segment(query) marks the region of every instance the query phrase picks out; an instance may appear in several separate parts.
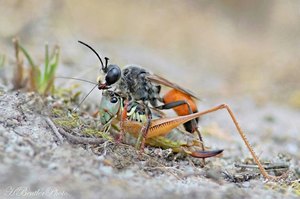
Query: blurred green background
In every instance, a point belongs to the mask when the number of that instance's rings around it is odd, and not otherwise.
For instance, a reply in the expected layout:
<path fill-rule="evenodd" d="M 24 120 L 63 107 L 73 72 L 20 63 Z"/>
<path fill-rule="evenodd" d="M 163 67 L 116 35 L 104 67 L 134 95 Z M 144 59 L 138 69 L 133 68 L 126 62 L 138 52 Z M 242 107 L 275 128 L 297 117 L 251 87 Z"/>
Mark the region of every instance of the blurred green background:
<path fill-rule="evenodd" d="M 84 47 L 78 44 L 76 40 L 82 40 L 92 45 L 101 55 L 110 57 L 111 62 L 122 66 L 132 63 L 141 65 L 156 73 L 196 92 L 200 97 L 208 99 L 213 98 L 222 102 L 224 98 L 237 98 L 241 96 L 250 96 L 258 103 L 266 103 L 273 101 L 300 108 L 300 1 L 240 1 L 236 0 L 214 1 L 207 0 L 201 1 L 98 1 L 61 0 L 51 1 L 29 0 L 14 0 L 6 1 L 2 0 L 0 4 L 0 53 L 6 55 L 9 68 L 14 62 L 14 55 L 13 46 L 11 41 L 14 36 L 18 36 L 25 47 L 42 61 L 45 41 L 51 45 L 58 44 L 61 48 L 61 62 L 62 66 L 59 70 L 59 75 L 64 76 L 80 77 L 85 79 L 96 80 L 96 74 L 99 70 L 99 63 L 94 54 Z"/>

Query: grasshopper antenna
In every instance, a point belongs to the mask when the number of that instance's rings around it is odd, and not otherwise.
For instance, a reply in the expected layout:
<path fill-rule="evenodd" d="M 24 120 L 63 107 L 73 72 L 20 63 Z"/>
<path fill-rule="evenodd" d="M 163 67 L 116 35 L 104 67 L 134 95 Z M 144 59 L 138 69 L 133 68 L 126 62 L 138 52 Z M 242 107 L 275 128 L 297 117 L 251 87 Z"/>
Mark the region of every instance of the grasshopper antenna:
<path fill-rule="evenodd" d="M 96 84 L 89 92 L 82 100 L 76 107 L 77 108 L 74 108 L 72 112 L 74 112 L 78 110 L 78 109 L 85 100 L 91 93 L 98 85 Z"/>
<path fill-rule="evenodd" d="M 83 99 L 76 107 L 77 108 L 74 108 L 72 112 L 78 111 L 77 110 L 85 100 L 98 85 L 97 83 L 83 79 L 70 77 L 57 76 L 54 78 L 58 78 L 69 79 L 76 80 L 86 82 L 92 84 L 94 84 L 94 86 L 89 92 Z"/>
<path fill-rule="evenodd" d="M 100 56 L 96 51 L 97 50 L 95 50 L 89 45 L 79 40 L 78 41 L 78 42 L 84 45 L 94 52 L 100 61 L 102 66 L 102 69 L 104 73 L 107 73 L 107 69 L 108 59 L 109 58 L 105 57 L 105 65 L 104 65 L 102 60 Z"/>
<path fill-rule="evenodd" d="M 56 78 L 69 79 L 76 80 L 88 83 L 96 85 L 97 83 L 83 79 L 70 77 L 58 76 L 54 77 Z"/>

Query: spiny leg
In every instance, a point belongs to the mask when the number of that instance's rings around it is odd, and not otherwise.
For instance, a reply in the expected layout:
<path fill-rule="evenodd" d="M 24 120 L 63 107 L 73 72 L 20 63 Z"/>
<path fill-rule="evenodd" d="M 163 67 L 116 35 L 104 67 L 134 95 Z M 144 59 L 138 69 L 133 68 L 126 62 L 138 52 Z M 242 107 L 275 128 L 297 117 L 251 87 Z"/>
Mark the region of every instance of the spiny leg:
<path fill-rule="evenodd" d="M 155 108 L 160 109 L 171 109 L 175 107 L 177 107 L 183 105 L 187 105 L 189 113 L 190 114 L 194 113 L 193 112 L 190 105 L 187 101 L 183 100 L 179 100 L 179 101 L 172 102 L 164 104 L 165 105 L 158 106 Z M 198 125 L 196 119 L 192 119 L 194 120 L 191 120 L 192 126 L 192 132 L 195 132 L 195 130 L 197 134 L 200 142 L 202 151 L 205 151 L 205 147 L 203 139 L 200 131 L 197 126 Z M 203 167 L 205 164 L 205 158 L 203 158 L 202 161 Z"/>
<path fill-rule="evenodd" d="M 239 125 L 232 111 L 229 107 L 229 106 L 225 104 L 221 104 L 221 105 L 214 107 L 205 111 L 199 112 L 199 116 L 202 115 L 203 115 L 220 110 L 221 109 L 226 109 L 230 116 L 237 130 L 241 137 L 251 154 L 255 162 L 258 166 L 260 171 L 264 177 L 265 178 L 269 180 L 274 180 L 279 179 L 283 176 L 286 174 L 284 174 L 281 176 L 273 176 L 268 174 L 265 169 L 262 165 L 258 157 L 255 153 L 249 142 L 246 137 L 246 136 Z"/>
<path fill-rule="evenodd" d="M 118 143 L 122 141 L 125 134 L 124 125 L 124 121 L 127 120 L 127 111 L 129 103 L 130 102 L 126 99 L 124 102 L 123 111 L 122 109 L 120 124 L 120 135 L 118 139 L 117 140 Z"/>
<path fill-rule="evenodd" d="M 150 107 L 144 104 L 143 104 L 145 107 L 145 111 L 146 119 L 147 117 L 146 123 L 143 127 L 141 131 L 142 137 L 142 139 L 140 150 L 141 153 L 145 151 L 144 150 L 146 139 L 150 126 L 152 117 Z M 139 138 L 137 142 L 138 145 L 140 142 L 140 135 Z"/>
<path fill-rule="evenodd" d="M 180 100 L 176 101 L 168 103 L 165 104 L 160 106 L 156 106 L 155 108 L 162 110 L 168 109 L 172 109 L 179 106 L 186 105 L 187 105 L 189 114 L 192 114 L 193 112 L 189 103 L 187 102 L 189 101 L 183 100 Z M 191 129 L 187 130 L 188 131 L 192 133 L 196 131 L 197 129 L 197 123 L 196 119 L 194 119 L 190 122 L 192 122 L 192 126 Z"/>

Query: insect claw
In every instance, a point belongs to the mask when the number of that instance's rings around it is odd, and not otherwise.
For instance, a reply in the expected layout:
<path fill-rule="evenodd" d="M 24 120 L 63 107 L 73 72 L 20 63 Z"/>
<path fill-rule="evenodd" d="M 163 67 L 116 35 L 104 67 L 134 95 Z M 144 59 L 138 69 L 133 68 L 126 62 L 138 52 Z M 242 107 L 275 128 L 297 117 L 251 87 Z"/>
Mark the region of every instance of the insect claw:
<path fill-rule="evenodd" d="M 209 151 L 194 151 L 190 153 L 191 156 L 197 158 L 207 158 L 216 156 L 222 153 L 223 151 L 223 149 L 219 150 Z"/>
<path fill-rule="evenodd" d="M 108 87 L 106 83 L 102 84 L 99 84 L 98 87 L 99 90 L 102 90 L 110 88 L 111 87 Z"/>
<path fill-rule="evenodd" d="M 143 153 L 144 153 L 145 144 L 146 140 L 147 139 L 143 138 L 141 143 L 140 152 Z"/>

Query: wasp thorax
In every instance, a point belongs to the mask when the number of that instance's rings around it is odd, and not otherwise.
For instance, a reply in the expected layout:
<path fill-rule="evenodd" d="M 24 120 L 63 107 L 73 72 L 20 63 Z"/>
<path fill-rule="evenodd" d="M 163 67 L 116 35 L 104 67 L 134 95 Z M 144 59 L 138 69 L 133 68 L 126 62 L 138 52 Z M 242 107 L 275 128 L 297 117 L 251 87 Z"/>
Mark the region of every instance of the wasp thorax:
<path fill-rule="evenodd" d="M 121 75 L 121 71 L 119 67 L 120 66 L 114 65 L 109 65 L 107 69 L 107 73 L 105 77 L 105 80 L 107 85 L 111 85 L 115 83 L 120 79 Z"/>

